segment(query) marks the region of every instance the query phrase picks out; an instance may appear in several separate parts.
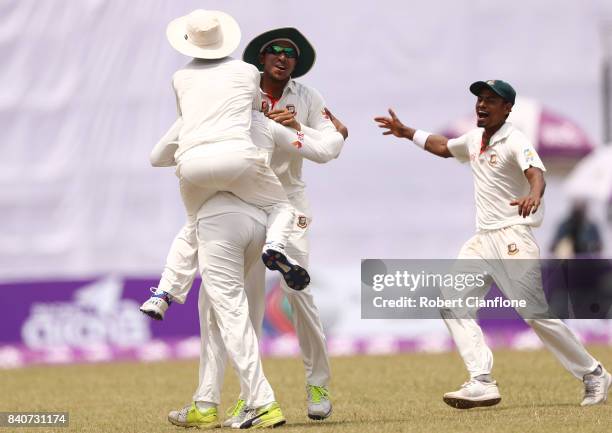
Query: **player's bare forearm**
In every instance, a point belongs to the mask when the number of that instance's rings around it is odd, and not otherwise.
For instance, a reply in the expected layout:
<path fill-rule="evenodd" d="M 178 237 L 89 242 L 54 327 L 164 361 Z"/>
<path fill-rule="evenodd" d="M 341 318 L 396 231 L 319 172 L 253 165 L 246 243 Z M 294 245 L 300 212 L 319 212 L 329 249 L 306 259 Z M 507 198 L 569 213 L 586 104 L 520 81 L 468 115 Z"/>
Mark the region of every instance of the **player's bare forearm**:
<path fill-rule="evenodd" d="M 454 157 L 448 148 L 448 138 L 444 136 L 436 134 L 431 134 L 427 139 L 424 149 L 433 154 L 445 158 Z"/>
<path fill-rule="evenodd" d="M 543 171 L 540 169 L 532 166 L 525 170 L 525 175 L 530 185 L 530 193 L 529 195 L 540 198 L 544 195 L 546 185 Z"/>
<path fill-rule="evenodd" d="M 511 206 L 517 206 L 518 212 L 519 215 L 525 218 L 531 214 L 535 213 L 540 206 L 542 197 L 546 186 L 542 169 L 534 167 L 530 167 L 524 172 L 530 186 L 530 191 L 527 196 L 518 198 L 510 203 Z"/>

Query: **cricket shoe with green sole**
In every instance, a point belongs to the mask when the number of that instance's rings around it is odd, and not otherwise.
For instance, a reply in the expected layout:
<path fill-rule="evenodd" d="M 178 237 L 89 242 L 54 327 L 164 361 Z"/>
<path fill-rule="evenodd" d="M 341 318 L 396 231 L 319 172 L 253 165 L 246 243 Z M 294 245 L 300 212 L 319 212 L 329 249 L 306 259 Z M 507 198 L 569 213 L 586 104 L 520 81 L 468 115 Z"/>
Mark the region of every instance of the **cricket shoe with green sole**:
<path fill-rule="evenodd" d="M 286 420 L 277 401 L 269 404 L 256 409 L 251 409 L 247 411 L 244 421 L 240 424 L 239 429 L 245 429 L 274 428 L 286 424 Z"/>
<path fill-rule="evenodd" d="M 223 422 L 223 427 L 229 427 L 238 429 L 244 420 L 248 412 L 248 408 L 246 407 L 246 403 L 244 399 L 239 399 L 234 406 L 227 411 L 226 414 L 229 418 Z"/>
<path fill-rule="evenodd" d="M 308 418 L 315 420 L 322 420 L 328 418 L 332 412 L 332 407 L 330 399 L 329 392 L 326 387 L 311 385 L 307 385 L 306 388 L 308 399 Z"/>
<path fill-rule="evenodd" d="M 218 419 L 217 408 L 215 407 L 208 409 L 203 412 L 199 411 L 194 403 L 192 403 L 177 411 L 171 411 L 168 416 L 169 422 L 177 426 L 189 428 L 194 427 L 200 429 L 210 429 L 217 428 L 221 426 Z"/>

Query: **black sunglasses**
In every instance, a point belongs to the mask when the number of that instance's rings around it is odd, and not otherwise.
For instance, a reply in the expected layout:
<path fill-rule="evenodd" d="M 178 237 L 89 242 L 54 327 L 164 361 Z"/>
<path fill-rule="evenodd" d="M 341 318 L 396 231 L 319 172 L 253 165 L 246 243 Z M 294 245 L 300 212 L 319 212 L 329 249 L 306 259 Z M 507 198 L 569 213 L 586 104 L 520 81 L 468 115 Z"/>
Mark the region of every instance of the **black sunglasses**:
<path fill-rule="evenodd" d="M 278 56 L 284 53 L 287 58 L 297 58 L 298 56 L 296 48 L 290 47 L 285 47 L 277 45 L 272 44 L 267 46 L 264 50 L 265 53 L 272 54 Z"/>

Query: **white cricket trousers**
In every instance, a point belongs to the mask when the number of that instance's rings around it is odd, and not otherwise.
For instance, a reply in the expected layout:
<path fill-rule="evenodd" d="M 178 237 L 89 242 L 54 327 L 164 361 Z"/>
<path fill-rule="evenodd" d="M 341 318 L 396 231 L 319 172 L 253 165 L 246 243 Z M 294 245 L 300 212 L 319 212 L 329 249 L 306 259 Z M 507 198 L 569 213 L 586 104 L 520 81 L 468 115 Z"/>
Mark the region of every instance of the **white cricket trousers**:
<path fill-rule="evenodd" d="M 317 308 L 311 291 L 309 287 L 302 291 L 291 290 L 282 280 L 281 286 L 286 294 L 292 309 L 292 320 L 298 339 L 305 369 L 306 381 L 309 385 L 328 386 L 331 376 L 331 371 L 325 337 Z M 293 196 L 289 199 L 296 209 L 296 218 L 293 231 L 286 249 L 290 256 L 303 267 L 308 267 L 308 232 L 311 220 L 307 215 L 308 204 L 302 192 L 297 196 Z M 265 266 L 258 260 L 252 260 L 253 265 L 247 268 L 246 284 L 251 320 L 258 336 L 261 336 L 261 331 L 265 309 Z M 225 371 L 226 355 L 222 346 L 218 340 L 203 344 L 203 351 L 207 351 L 205 358 L 209 361 L 205 367 L 209 373 L 204 378 L 203 389 L 210 390 L 211 395 L 219 394 L 222 385 Z M 241 398 L 246 399 L 248 391 L 241 387 Z M 212 334 L 203 334 L 204 338 L 213 338 Z"/>
<path fill-rule="evenodd" d="M 205 218 L 199 221 L 199 246 L 198 259 L 202 277 L 199 300 L 200 328 L 202 342 L 199 375 L 199 385 L 193 397 L 194 401 L 208 402 L 219 405 L 222 380 L 209 366 L 224 362 L 227 354 L 237 373 L 248 407 L 260 407 L 275 401 L 275 396 L 269 383 L 264 375 L 259 350 L 258 340 L 249 315 L 249 308 L 244 286 L 244 271 L 258 261 L 265 235 L 265 227 L 246 215 L 237 213 L 228 213 Z"/>
<path fill-rule="evenodd" d="M 289 202 L 282 186 L 270 167 L 266 163 L 266 154 L 258 149 L 251 142 L 235 140 L 206 144 L 193 147 L 180 156 L 177 168 L 182 199 L 187 213 L 187 220 L 173 241 L 170 249 L 158 288 L 169 293 L 180 303 L 184 303 L 185 297 L 180 295 L 181 288 L 191 283 L 197 271 L 196 257 L 198 248 L 196 227 L 197 213 L 204 203 L 217 192 L 224 191 L 231 192 L 239 198 L 264 210 L 268 216 L 268 227 L 266 241 L 275 243 L 285 246 L 291 233 L 294 217 L 294 210 Z"/>
<path fill-rule="evenodd" d="M 496 230 L 479 232 L 464 244 L 459 254 L 455 271 L 475 272 L 473 260 L 478 260 L 489 273 L 488 281 L 481 287 L 474 286 L 464 290 L 463 295 L 485 298 L 493 280 L 508 299 L 527 299 L 529 303 L 536 303 L 530 310 L 543 312 L 547 310 L 539 266 L 532 272 L 527 272 L 517 278 L 515 271 L 522 265 L 513 266 L 512 259 L 530 259 L 522 263 L 536 263 L 531 261 L 539 260 L 539 248 L 532 234 L 530 226 L 516 225 Z M 545 345 L 569 372 L 582 381 L 583 376 L 595 370 L 599 363 L 589 354 L 573 332 L 559 319 L 537 319 L 529 318 L 525 319 Z M 493 364 L 492 352 L 486 343 L 481 329 L 473 318 L 459 318 L 451 309 L 443 309 L 441 313 L 471 377 L 492 373 Z M 462 268 L 461 259 L 474 259 L 466 261 L 466 269 Z M 475 317 L 475 310 L 469 315 Z"/>

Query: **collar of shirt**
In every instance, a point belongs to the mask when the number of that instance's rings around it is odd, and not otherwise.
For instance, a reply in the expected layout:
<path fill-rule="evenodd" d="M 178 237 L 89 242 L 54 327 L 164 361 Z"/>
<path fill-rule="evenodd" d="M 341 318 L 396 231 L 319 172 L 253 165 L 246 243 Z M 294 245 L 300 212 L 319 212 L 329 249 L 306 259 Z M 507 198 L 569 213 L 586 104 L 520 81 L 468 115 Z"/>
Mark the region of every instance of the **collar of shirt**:
<path fill-rule="evenodd" d="M 262 89 L 260 88 L 261 94 L 269 99 L 271 103 L 271 109 L 275 109 L 276 104 L 285 97 L 288 92 L 292 93 L 297 94 L 297 87 L 295 81 L 292 79 L 290 79 L 284 88 L 280 98 L 276 99 L 271 95 L 267 93 Z"/>
<path fill-rule="evenodd" d="M 491 138 L 489 141 L 489 146 L 491 146 L 507 138 L 510 134 L 512 132 L 513 126 L 510 122 L 505 122 L 499 130 L 495 132 L 495 133 Z"/>
<path fill-rule="evenodd" d="M 489 148 L 493 146 L 499 142 L 507 138 L 510 134 L 512 132 L 513 126 L 510 122 L 505 122 L 499 130 L 495 132 L 493 136 L 491 137 L 487 146 L 484 145 L 484 129 L 482 130 L 480 154 L 482 154 Z"/>

